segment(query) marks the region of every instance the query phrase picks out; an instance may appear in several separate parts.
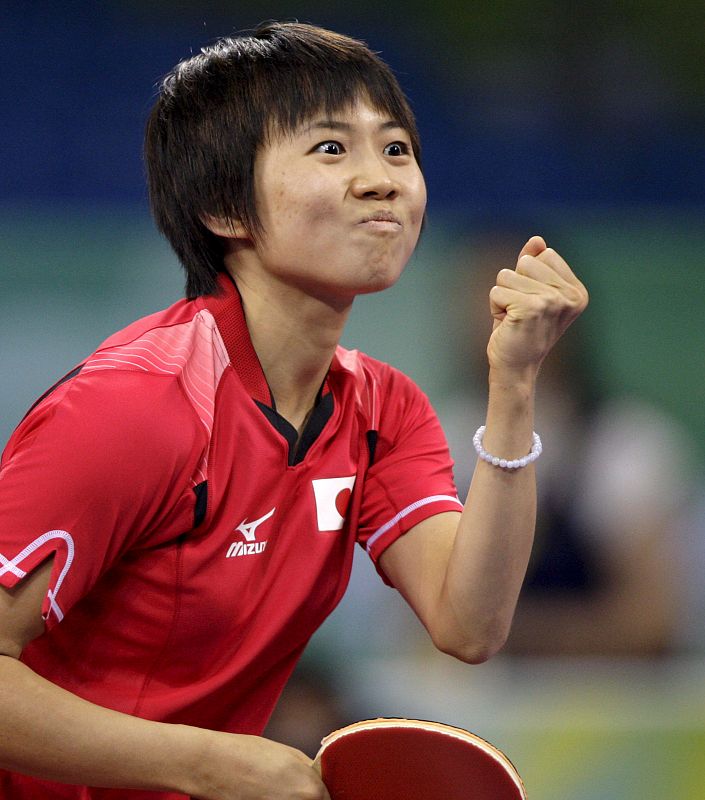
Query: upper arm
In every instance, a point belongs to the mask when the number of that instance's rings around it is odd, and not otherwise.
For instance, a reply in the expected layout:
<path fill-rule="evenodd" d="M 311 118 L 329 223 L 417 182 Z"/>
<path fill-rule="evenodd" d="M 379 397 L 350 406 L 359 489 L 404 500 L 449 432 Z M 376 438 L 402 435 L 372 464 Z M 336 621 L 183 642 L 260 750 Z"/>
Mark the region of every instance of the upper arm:
<path fill-rule="evenodd" d="M 447 568 L 453 547 L 460 516 L 460 512 L 448 511 L 424 519 L 388 546 L 379 558 L 380 567 L 412 608 L 429 632 L 433 636 L 434 620 L 444 591 Z"/>
<path fill-rule="evenodd" d="M 53 563 L 53 558 L 49 558 L 23 580 L 10 589 L 0 585 L 0 655 L 6 655 L 18 658 L 27 644 L 43 633 L 45 625 L 42 615 L 42 605 L 48 590 Z"/>

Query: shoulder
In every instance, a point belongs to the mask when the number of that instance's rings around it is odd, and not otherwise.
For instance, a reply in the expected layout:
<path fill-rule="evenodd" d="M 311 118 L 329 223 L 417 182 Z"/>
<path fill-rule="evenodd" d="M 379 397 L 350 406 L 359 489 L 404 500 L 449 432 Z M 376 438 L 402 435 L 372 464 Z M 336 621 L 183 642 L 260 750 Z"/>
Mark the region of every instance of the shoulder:
<path fill-rule="evenodd" d="M 200 369 L 221 374 L 228 362 L 226 350 L 212 314 L 196 302 L 183 300 L 165 310 L 140 319 L 108 338 L 82 365 L 83 374 L 103 370 L 133 371 L 163 375 L 182 375 L 189 366 L 196 366 Z"/>
<path fill-rule="evenodd" d="M 28 413 L 9 441 L 5 457 L 41 437 L 47 437 L 57 445 L 64 439 L 86 447 L 94 440 L 114 452 L 143 447 L 145 451 L 160 452 L 165 456 L 203 446 L 210 433 L 215 394 L 220 376 L 229 362 L 211 314 L 185 300 L 167 309 L 139 320 L 108 338 L 94 353 L 47 392 Z"/>
<path fill-rule="evenodd" d="M 175 381 L 165 381 L 142 373 L 124 371 L 107 375 L 79 373 L 42 401 L 28 414 L 12 435 L 3 455 L 3 466 L 29 452 L 61 455 L 63 460 L 80 459 L 85 465 L 105 463 L 114 466 L 126 459 L 135 462 L 179 463 L 194 460 L 207 444 L 207 436 L 182 390 Z"/>
<path fill-rule="evenodd" d="M 165 311 L 142 319 L 109 338 L 83 365 L 81 375 L 86 377 L 96 373 L 121 374 L 129 373 L 146 376 L 154 376 L 178 385 L 193 413 L 210 434 L 214 417 L 215 397 L 221 377 L 230 362 L 226 348 L 212 313 L 194 301 L 181 301 Z M 145 387 L 150 386 L 149 391 L 164 391 L 156 388 L 155 381 L 142 381 Z"/>

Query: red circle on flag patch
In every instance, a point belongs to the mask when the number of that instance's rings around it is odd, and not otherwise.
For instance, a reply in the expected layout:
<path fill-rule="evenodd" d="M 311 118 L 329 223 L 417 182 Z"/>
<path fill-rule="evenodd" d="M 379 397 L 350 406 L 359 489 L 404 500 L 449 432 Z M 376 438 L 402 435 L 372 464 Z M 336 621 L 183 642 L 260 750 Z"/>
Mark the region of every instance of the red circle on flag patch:
<path fill-rule="evenodd" d="M 335 507 L 341 517 L 345 517 L 351 496 L 351 488 L 343 488 L 337 495 L 335 501 Z"/>

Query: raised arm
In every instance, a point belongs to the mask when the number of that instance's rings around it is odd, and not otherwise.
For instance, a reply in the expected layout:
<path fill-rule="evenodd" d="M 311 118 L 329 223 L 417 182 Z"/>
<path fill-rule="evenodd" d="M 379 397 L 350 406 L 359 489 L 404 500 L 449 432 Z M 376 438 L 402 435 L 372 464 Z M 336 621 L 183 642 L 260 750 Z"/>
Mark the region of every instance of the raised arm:
<path fill-rule="evenodd" d="M 275 798 L 285 800 L 327 800 L 328 795 L 304 753 L 259 737 L 218 733 L 187 726 L 159 723 L 127 715 L 92 704 L 40 677 L 18 659 L 24 647 L 44 629 L 39 611 L 50 580 L 51 564 L 48 560 L 12 590 L 0 587 L 0 768 L 63 783 L 179 792 L 208 800 L 244 800 L 248 798 Z"/>
<path fill-rule="evenodd" d="M 500 649 L 507 637 L 532 546 L 536 509 L 536 485 L 533 465 L 510 470 L 479 459 L 462 514 L 445 513 L 426 519 L 390 546 L 380 557 L 381 566 L 421 619 L 438 648 L 470 663 L 482 662 Z M 490 294 L 490 309 L 495 322 L 487 349 L 489 364 L 489 396 L 486 427 L 482 442 L 485 451 L 505 459 L 518 459 L 528 454 L 532 447 L 535 385 L 541 362 L 572 321 L 584 310 L 589 299 L 586 290 L 563 259 L 539 237 L 533 237 L 523 247 L 514 270 L 502 269 Z"/>

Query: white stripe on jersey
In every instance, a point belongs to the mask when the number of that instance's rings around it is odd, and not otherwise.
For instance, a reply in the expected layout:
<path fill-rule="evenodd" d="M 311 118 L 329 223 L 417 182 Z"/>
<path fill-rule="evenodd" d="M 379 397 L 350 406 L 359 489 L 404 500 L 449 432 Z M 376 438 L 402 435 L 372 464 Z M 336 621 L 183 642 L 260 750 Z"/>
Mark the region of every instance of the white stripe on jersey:
<path fill-rule="evenodd" d="M 56 597 L 67 574 L 73 562 L 75 550 L 73 537 L 67 531 L 59 530 L 52 530 L 43 534 L 28 545 L 16 556 L 10 560 L 0 553 L 0 576 L 9 572 L 21 578 L 27 574 L 19 566 L 26 558 L 52 539 L 61 539 L 66 543 L 67 551 L 66 561 L 54 587 L 48 591 L 47 596 L 49 600 L 50 610 L 54 612 L 60 622 L 63 618 L 63 613 L 56 602 Z"/>
<path fill-rule="evenodd" d="M 366 547 L 367 552 L 370 553 L 373 545 L 382 535 L 388 531 L 402 519 L 419 508 L 434 502 L 447 501 L 451 501 L 458 504 L 459 510 L 463 510 L 463 505 L 457 497 L 442 495 L 434 495 L 415 501 L 399 512 L 391 519 L 372 534 L 368 540 Z"/>

